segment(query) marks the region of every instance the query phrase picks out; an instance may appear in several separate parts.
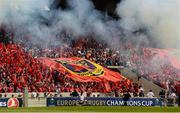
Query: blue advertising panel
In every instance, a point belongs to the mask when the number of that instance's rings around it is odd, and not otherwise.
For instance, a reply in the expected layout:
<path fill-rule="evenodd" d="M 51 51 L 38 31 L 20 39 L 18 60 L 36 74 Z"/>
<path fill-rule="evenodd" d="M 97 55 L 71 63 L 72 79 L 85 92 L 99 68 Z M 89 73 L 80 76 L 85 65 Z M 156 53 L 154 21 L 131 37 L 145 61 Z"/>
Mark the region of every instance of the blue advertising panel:
<path fill-rule="evenodd" d="M 85 98 L 85 102 L 84 100 L 83 105 L 92 106 L 124 106 L 126 102 L 127 107 L 128 106 L 161 106 L 161 102 L 160 99 L 156 98 L 131 98 L 127 101 L 124 101 L 123 98 L 106 98 L 102 97 L 100 98 Z M 80 98 L 67 97 L 63 97 L 61 98 L 47 98 L 47 106 L 75 106 L 81 104 Z"/>
<path fill-rule="evenodd" d="M 13 108 L 22 107 L 23 105 L 22 98 L 0 98 L 0 107 L 6 107 Z"/>

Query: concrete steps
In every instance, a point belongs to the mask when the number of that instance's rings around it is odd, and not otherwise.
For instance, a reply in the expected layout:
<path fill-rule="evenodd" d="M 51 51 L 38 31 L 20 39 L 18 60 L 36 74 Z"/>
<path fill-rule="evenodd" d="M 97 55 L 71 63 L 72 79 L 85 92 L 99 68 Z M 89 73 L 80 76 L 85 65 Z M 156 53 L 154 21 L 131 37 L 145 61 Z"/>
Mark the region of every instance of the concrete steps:
<path fill-rule="evenodd" d="M 145 96 L 149 90 L 152 89 L 156 97 L 159 97 L 159 92 L 160 92 L 162 88 L 155 84 L 153 82 L 146 79 L 142 77 L 141 78 L 138 82 L 138 78 L 137 74 L 126 68 L 118 70 L 122 73 L 122 75 L 129 79 L 133 80 L 135 83 L 142 84 L 143 87 L 145 91 Z"/>

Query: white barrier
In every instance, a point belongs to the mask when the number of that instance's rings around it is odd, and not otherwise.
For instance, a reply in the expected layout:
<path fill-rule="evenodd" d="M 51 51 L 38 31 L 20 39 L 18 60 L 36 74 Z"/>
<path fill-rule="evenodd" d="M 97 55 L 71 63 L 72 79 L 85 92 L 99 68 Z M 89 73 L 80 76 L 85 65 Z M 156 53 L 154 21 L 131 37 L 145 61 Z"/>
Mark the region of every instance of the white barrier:
<path fill-rule="evenodd" d="M 22 98 L 23 97 L 23 93 L 0 93 L 1 97 L 0 95 L 0 98 L 8 97 L 6 98 L 14 97 L 18 97 Z M 66 97 L 70 97 L 70 92 L 57 93 L 55 92 L 49 92 L 48 94 L 47 92 L 47 97 L 51 97 L 52 95 L 52 97 L 56 96 L 60 97 L 58 96 Z M 28 97 L 31 98 L 35 97 L 44 98 L 45 97 L 45 93 L 39 92 L 40 93 L 32 92 L 28 94 Z M 103 94 L 97 92 L 93 92 L 95 93 L 92 93 L 92 98 L 94 96 L 95 97 L 99 96 L 97 95 L 103 96 Z"/>

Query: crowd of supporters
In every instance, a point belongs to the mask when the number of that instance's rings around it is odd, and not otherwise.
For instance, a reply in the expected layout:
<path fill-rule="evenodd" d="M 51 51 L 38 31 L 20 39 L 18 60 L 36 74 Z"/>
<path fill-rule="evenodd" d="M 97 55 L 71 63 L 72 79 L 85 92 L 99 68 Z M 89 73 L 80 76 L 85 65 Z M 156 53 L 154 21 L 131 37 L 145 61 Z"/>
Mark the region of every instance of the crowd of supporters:
<path fill-rule="evenodd" d="M 143 47 L 137 49 L 130 43 L 124 44 L 123 51 L 117 51 L 122 49 L 123 48 L 119 49 L 118 48 L 114 49 L 104 48 L 108 46 L 101 44 L 103 43 L 96 43 L 96 41 L 91 39 L 83 39 L 85 40 L 84 42 L 82 38 L 80 43 L 81 45 L 82 46 L 78 46 L 78 50 L 76 49 L 77 47 L 72 48 L 72 50 L 76 50 L 73 52 L 78 54 L 74 54 L 70 57 L 74 56 L 83 57 L 87 59 L 91 60 L 104 66 L 112 66 L 110 65 L 117 66 L 122 66 L 127 67 L 132 70 L 136 72 L 139 77 L 143 77 L 149 80 L 150 80 L 161 87 L 167 89 L 171 92 L 175 92 L 173 91 L 179 92 L 179 87 L 180 83 L 178 79 L 179 77 L 180 79 L 180 70 L 173 67 L 171 63 L 168 58 L 165 58 L 158 53 L 153 52 L 153 49 L 149 48 L 150 49 Z M 127 53 L 126 56 L 121 52 Z M 67 50 L 71 52 L 71 49 Z M 92 45 L 91 41 L 92 42 L 94 43 Z M 90 46 L 90 47 L 87 46 L 91 45 Z M 74 44 L 77 45 L 79 44 Z"/>
<path fill-rule="evenodd" d="M 22 92 L 25 86 L 29 88 L 27 89 L 31 92 L 71 92 L 75 89 L 79 91 L 84 90 L 88 92 L 107 92 L 102 83 L 94 82 L 82 83 L 74 81 L 57 71 L 53 70 L 48 67 L 44 66 L 39 60 L 31 56 L 31 54 L 26 52 L 21 47 L 14 44 L 7 44 L 7 45 L 0 43 L 0 91 L 1 93 L 12 92 Z M 127 91 L 131 88 L 129 84 L 127 84 L 126 80 L 123 80 L 116 84 L 110 83 L 111 91 L 120 90 L 121 90 L 121 92 Z"/>
<path fill-rule="evenodd" d="M 50 88 L 52 80 L 51 81 L 52 78 L 50 72 L 47 67 L 45 67 L 36 59 L 27 53 L 25 53 L 23 49 L 19 46 L 12 44 L 5 45 L 1 43 L 0 46 L 0 81 L 1 79 L 0 86 L 0 92 L 22 92 L 24 87 L 28 86 L 29 90 L 32 91 L 37 90 L 41 90 L 41 86 L 45 87 L 48 89 Z"/>
<path fill-rule="evenodd" d="M 71 80 L 64 75 L 46 67 L 37 60 L 38 57 L 46 57 L 57 58 L 62 57 L 66 58 L 73 57 L 79 57 L 88 59 L 99 64 L 103 66 L 124 66 L 130 69 L 135 71 L 140 77 L 144 77 L 154 82 L 164 88 L 172 89 L 173 91 L 177 89 L 173 87 L 179 84 L 176 80 L 176 78 L 180 78 L 179 70 L 176 69 L 170 65 L 166 65 L 162 64 L 159 69 L 155 70 L 151 69 L 156 67 L 150 67 L 150 62 L 154 55 L 149 51 L 142 49 L 137 49 L 129 43 L 125 44 L 124 43 L 123 52 L 128 54 L 122 54 L 119 48 L 113 49 L 108 48 L 107 44 L 102 41 L 100 42 L 92 38 L 80 38 L 75 40 L 62 36 L 63 43 L 60 47 L 44 48 L 46 49 L 36 46 L 23 46 L 21 43 L 17 44 L 7 44 L 8 41 L 4 38 L 4 34 L 2 34 L 3 40 L 0 41 L 7 43 L 5 44 L 0 43 L 0 81 L 0 92 L 22 92 L 24 87 L 28 86 L 30 92 L 53 92 L 57 91 L 62 92 L 70 92 L 75 89 L 80 90 L 85 90 L 91 92 L 106 92 L 103 88 L 102 84 L 98 83 L 79 83 Z M 126 82 L 120 81 L 122 82 L 115 85 L 111 83 L 110 84 L 112 88 L 111 89 L 116 92 L 120 90 L 122 92 L 130 91 L 133 92 L 138 93 L 139 86 L 136 84 L 127 85 Z"/>
<path fill-rule="evenodd" d="M 60 47 L 52 48 L 45 48 L 45 49 L 34 47 L 25 48 L 28 52 L 32 54 L 32 56 L 37 57 L 42 57 L 59 58 L 65 58 L 76 57 L 85 58 L 92 61 L 97 63 L 103 66 L 119 66 L 123 64 L 123 57 L 121 56 L 120 55 L 118 50 L 106 48 L 107 46 L 103 43 L 99 43 L 93 39 L 83 38 L 81 38 L 77 40 L 76 41 L 72 40 L 73 43 L 69 44 L 70 43 L 63 43 Z"/>
<path fill-rule="evenodd" d="M 146 49 L 148 48 L 144 49 L 143 50 L 143 55 L 137 57 L 135 62 L 134 60 L 134 62 L 137 66 L 136 70 L 140 77 L 143 77 L 149 80 L 151 80 L 156 84 L 162 87 L 163 88 L 167 89 L 171 92 L 177 91 L 178 93 L 179 91 L 179 87 L 180 83 L 178 79 L 179 77 L 180 79 L 180 70 L 173 67 L 169 60 L 160 56 L 159 54 L 154 52 L 150 49 Z"/>

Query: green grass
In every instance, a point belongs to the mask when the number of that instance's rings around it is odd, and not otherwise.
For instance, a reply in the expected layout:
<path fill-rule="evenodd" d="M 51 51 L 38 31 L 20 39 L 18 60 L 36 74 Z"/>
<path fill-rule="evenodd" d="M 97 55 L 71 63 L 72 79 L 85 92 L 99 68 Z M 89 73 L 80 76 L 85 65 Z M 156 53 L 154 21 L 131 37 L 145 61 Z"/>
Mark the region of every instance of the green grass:
<path fill-rule="evenodd" d="M 0 112 L 180 112 L 180 107 L 132 107 L 116 106 L 63 106 L 61 107 L 37 107 L 21 108 L 16 108 L 18 109 L 10 108 L 12 109 L 8 108 L 2 108 L 1 107 Z"/>

